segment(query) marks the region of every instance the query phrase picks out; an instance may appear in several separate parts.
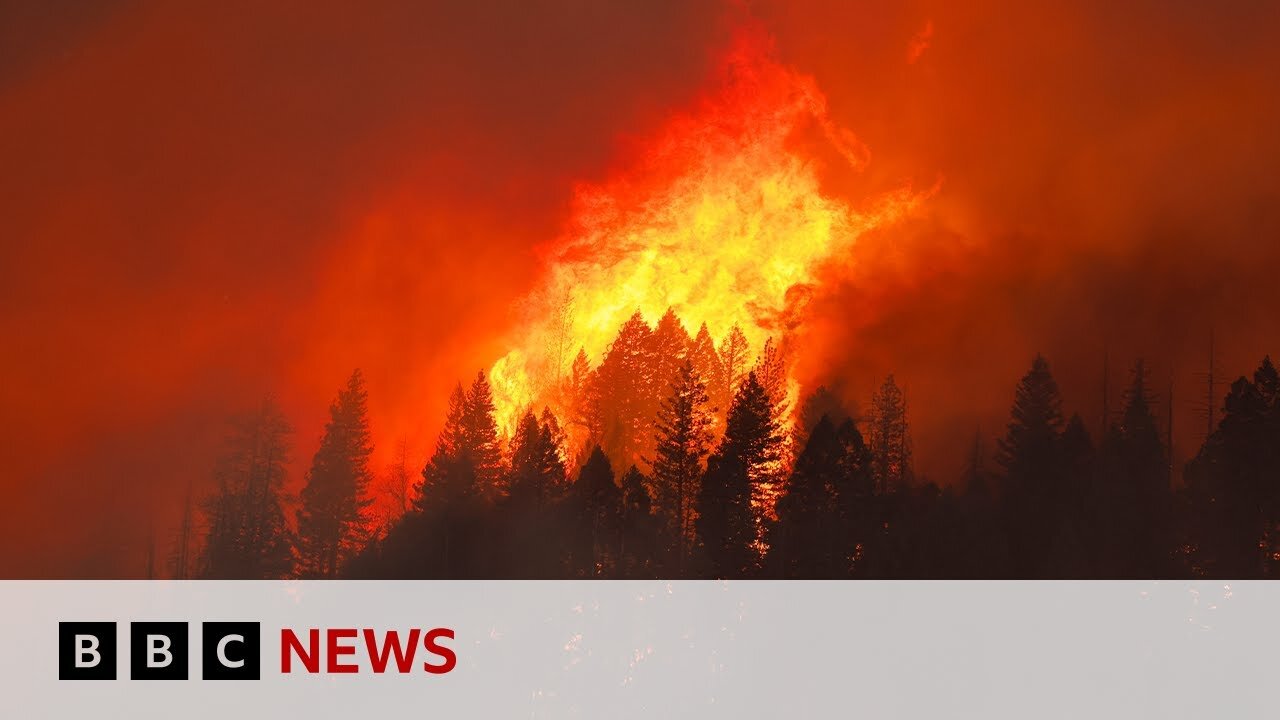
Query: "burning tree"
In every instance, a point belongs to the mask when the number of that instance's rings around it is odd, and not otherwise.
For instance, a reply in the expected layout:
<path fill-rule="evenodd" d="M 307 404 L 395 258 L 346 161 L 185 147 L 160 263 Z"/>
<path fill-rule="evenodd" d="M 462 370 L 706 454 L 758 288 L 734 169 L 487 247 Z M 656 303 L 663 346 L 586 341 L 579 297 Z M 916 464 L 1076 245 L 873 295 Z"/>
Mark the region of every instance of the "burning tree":
<path fill-rule="evenodd" d="M 911 478 L 911 448 L 908 427 L 905 395 L 890 374 L 872 399 L 872 422 L 870 436 L 870 445 L 874 463 L 877 490 L 882 493 L 892 493 L 905 489 Z"/>
<path fill-rule="evenodd" d="M 688 553 L 694 536 L 694 501 L 697 495 L 697 485 L 703 471 L 703 461 L 709 452 L 712 441 L 712 417 L 705 385 L 690 361 L 685 361 L 669 386 L 670 390 L 657 415 L 657 452 L 652 466 L 659 508 L 670 524 L 668 531 L 674 542 L 677 574 L 684 575 Z"/>

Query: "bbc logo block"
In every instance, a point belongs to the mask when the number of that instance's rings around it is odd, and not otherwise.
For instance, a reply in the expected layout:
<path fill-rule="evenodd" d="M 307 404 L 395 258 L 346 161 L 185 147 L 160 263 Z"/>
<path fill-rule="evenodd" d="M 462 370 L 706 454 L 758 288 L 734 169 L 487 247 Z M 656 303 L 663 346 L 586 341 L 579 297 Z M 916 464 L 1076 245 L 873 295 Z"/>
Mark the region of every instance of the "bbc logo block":
<path fill-rule="evenodd" d="M 117 675 L 116 622 L 59 622 L 58 640 L 59 680 L 115 680 Z"/>
<path fill-rule="evenodd" d="M 190 679 L 190 626 L 186 621 L 140 621 L 128 623 L 128 665 L 130 680 L 186 680 Z M 205 622 L 201 624 L 200 678 L 204 680 L 261 680 L 261 639 L 260 622 L 241 622 Z M 117 622 L 59 622 L 58 639 L 59 680 L 117 680 Z"/>
<path fill-rule="evenodd" d="M 207 680 L 261 680 L 261 635 L 259 622 L 203 622 L 202 627 L 202 679 Z"/>
<path fill-rule="evenodd" d="M 130 678 L 136 680 L 188 680 L 188 622 L 132 622 L 130 626 Z"/>

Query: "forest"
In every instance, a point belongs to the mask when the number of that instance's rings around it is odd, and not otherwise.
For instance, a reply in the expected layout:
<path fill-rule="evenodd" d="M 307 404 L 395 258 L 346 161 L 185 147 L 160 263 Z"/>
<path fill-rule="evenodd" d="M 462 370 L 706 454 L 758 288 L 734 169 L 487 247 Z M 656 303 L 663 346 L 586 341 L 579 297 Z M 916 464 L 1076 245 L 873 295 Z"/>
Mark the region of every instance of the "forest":
<path fill-rule="evenodd" d="M 582 351 L 556 383 L 556 409 L 529 407 L 503 432 L 485 372 L 455 387 L 432 455 L 424 468 L 409 467 L 405 451 L 386 473 L 374 472 L 365 380 L 356 369 L 331 405 L 324 434 L 295 498 L 285 495 L 291 456 L 291 425 L 271 399 L 233 423 L 207 496 L 188 503 L 170 559 L 169 575 L 179 578 L 1031 578 L 1265 578 L 1280 574 L 1280 375 L 1268 356 L 1212 403 L 1209 435 L 1177 482 L 1144 362 L 1133 363 L 1120 407 L 1106 413 L 1105 433 L 1093 438 L 1079 415 L 1067 416 L 1048 359 L 1037 355 L 1012 389 L 1008 423 L 989 453 L 976 435 L 963 477 L 942 487 L 914 476 L 907 398 L 890 375 L 860 413 L 822 386 L 800 397 L 787 372 L 787 348 L 770 341 L 753 350 L 736 326 L 717 342 L 704 324 L 692 337 L 672 310 L 651 326 L 638 311 L 622 328 L 595 367 Z M 384 493 L 390 512 L 373 511 L 376 493 Z"/>

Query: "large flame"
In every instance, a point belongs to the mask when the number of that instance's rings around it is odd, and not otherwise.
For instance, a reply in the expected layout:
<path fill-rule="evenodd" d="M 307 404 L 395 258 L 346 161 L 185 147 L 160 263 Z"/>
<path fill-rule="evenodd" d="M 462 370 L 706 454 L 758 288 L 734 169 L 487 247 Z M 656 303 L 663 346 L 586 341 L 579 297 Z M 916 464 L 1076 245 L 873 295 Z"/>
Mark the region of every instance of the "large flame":
<path fill-rule="evenodd" d="M 825 97 L 812 79 L 776 62 L 768 41 L 746 33 L 725 56 L 720 87 L 690 112 L 673 117 L 631 169 L 604 183 L 578 187 L 568 231 L 552 249 L 543 283 L 525 301 L 526 318 L 510 352 L 496 362 L 490 373 L 500 424 L 508 432 L 521 412 L 547 405 L 563 417 L 556 390 L 579 348 L 596 364 L 624 322 L 638 309 L 651 324 L 671 307 L 692 333 L 704 322 L 718 341 L 737 323 L 757 353 L 768 337 L 779 336 L 802 320 L 803 305 L 822 265 L 845 254 L 862 233 L 895 220 L 915 207 L 922 197 L 907 189 L 874 199 L 861 211 L 821 192 L 814 162 L 800 154 L 794 141 L 799 132 L 818 133 L 843 160 L 859 168 L 868 154 L 852 133 L 829 120 Z"/>

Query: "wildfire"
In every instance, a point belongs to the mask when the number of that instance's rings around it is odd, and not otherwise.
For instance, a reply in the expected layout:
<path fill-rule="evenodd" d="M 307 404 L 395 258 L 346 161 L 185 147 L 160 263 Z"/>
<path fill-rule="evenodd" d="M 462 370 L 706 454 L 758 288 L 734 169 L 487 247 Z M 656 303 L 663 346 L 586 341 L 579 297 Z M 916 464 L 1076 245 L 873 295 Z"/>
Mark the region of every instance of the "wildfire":
<path fill-rule="evenodd" d="M 500 426 L 509 433 L 520 413 L 545 406 L 565 417 L 557 391 L 579 349 L 597 364 L 620 327 L 638 309 L 651 324 L 671 307 L 692 333 L 704 322 L 717 340 L 737 323 L 756 352 L 770 336 L 780 339 L 803 320 L 804 305 L 823 265 L 842 258 L 862 233 L 900 218 L 921 202 L 922 195 L 904 190 L 874 199 L 861 211 L 821 192 L 815 164 L 795 148 L 794 138 L 801 131 L 816 132 L 851 167 L 862 167 L 869 153 L 852 133 L 829 120 L 825 98 L 813 79 L 777 62 L 767 39 L 745 33 L 724 56 L 718 88 L 689 112 L 677 115 L 653 138 L 633 168 L 601 184 L 578 186 L 567 232 L 552 249 L 543 282 L 524 302 L 525 321 L 509 352 L 490 371 Z M 789 382 L 793 401 L 799 384 Z"/>

